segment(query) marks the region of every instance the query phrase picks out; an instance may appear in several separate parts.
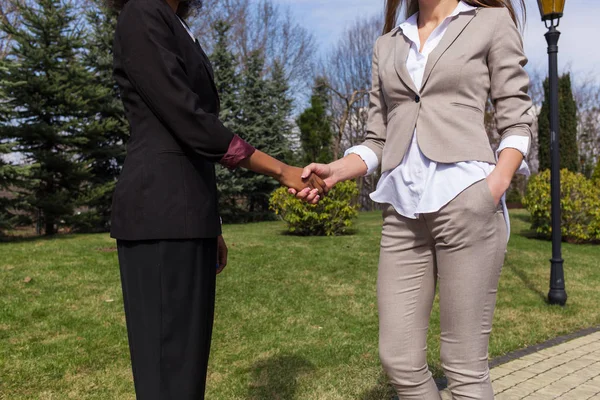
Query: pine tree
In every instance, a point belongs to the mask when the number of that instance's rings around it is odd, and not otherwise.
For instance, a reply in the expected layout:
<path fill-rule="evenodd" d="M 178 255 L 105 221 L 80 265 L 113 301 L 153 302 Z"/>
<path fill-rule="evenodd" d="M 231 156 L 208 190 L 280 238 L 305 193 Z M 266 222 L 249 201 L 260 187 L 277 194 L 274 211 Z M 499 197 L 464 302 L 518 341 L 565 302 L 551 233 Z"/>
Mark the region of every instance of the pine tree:
<path fill-rule="evenodd" d="M 87 51 L 84 58 L 86 66 L 94 74 L 90 84 L 95 90 L 93 97 L 88 103 L 85 130 L 87 142 L 82 147 L 83 159 L 88 162 L 91 176 L 86 186 L 84 204 L 90 209 L 86 218 L 78 224 L 85 224 L 80 229 L 97 230 L 107 230 L 109 225 L 112 197 L 117 178 L 124 162 L 129 129 L 120 97 L 119 89 L 112 75 L 113 39 L 117 18 L 117 14 L 101 0 L 95 0 L 95 7 L 87 13 L 86 18 L 91 31 L 86 44 Z"/>
<path fill-rule="evenodd" d="M 24 23 L 18 30 L 4 23 L 3 29 L 14 38 L 15 46 L 0 72 L 0 81 L 6 97 L 0 128 L 0 141 L 9 141 L 12 146 L 11 151 L 19 151 L 30 164 L 28 179 L 19 182 L 20 200 L 44 227 L 46 235 L 54 234 L 58 223 L 72 215 L 78 198 L 82 183 L 88 176 L 85 163 L 81 158 L 79 149 L 86 141 L 82 125 L 88 99 L 93 97 L 94 91 L 90 86 L 91 77 L 82 64 L 80 54 L 84 44 L 82 32 L 76 29 L 72 6 L 59 0 L 38 0 L 21 6 L 20 12 Z"/>
<path fill-rule="evenodd" d="M 229 26 L 221 21 L 214 24 L 215 44 L 211 59 L 215 73 L 215 81 L 221 100 L 221 119 L 228 128 L 260 150 L 285 161 L 290 155 L 289 137 L 292 133 L 292 127 L 290 123 L 290 115 L 292 111 L 292 101 L 288 95 L 288 84 L 283 66 L 276 62 L 269 77 L 265 77 L 264 56 L 259 52 L 251 53 L 245 63 L 245 69 L 241 73 L 230 48 L 229 35 Z M 268 200 L 271 193 L 279 185 L 275 180 L 240 169 L 233 171 L 217 166 L 217 176 L 220 198 L 219 202 L 221 215 L 226 222 L 236 222 L 265 219 L 271 215 L 268 205 Z"/>
<path fill-rule="evenodd" d="M 301 133 L 300 135 L 302 148 L 304 154 L 303 163 L 308 164 L 313 162 L 322 163 L 328 163 L 332 161 L 332 157 L 331 144 L 333 136 L 333 132 L 331 126 L 331 121 L 327 113 L 328 103 L 329 101 L 326 90 L 326 86 L 322 83 L 324 78 L 318 78 L 315 83 L 312 94 L 310 107 L 305 110 L 298 118 L 297 123 Z"/>
<path fill-rule="evenodd" d="M 289 164 L 294 162 L 294 153 L 291 146 L 291 142 L 293 139 L 293 128 L 291 116 L 293 109 L 293 101 L 288 94 L 289 86 L 284 67 L 279 61 L 274 61 L 270 79 L 267 86 L 268 94 L 266 107 L 268 111 L 267 117 L 270 117 L 269 125 L 269 129 L 266 133 L 267 138 L 271 141 L 270 149 L 273 153 L 270 154 L 278 158 L 282 161 Z"/>
<path fill-rule="evenodd" d="M 11 185 L 15 182 L 15 177 L 17 169 L 11 165 L 3 158 L 11 147 L 0 143 L 0 236 L 3 231 L 12 227 L 14 220 L 14 216 L 11 210 L 14 204 L 14 200 L 10 194 Z"/>
<path fill-rule="evenodd" d="M 580 168 L 579 161 L 577 139 L 577 106 L 572 91 L 570 74 L 566 74 L 559 78 L 558 99 L 559 97 L 559 135 L 560 165 L 561 169 L 566 168 L 573 172 L 578 172 Z M 549 83 L 547 78 L 543 83 L 545 96 L 540 114 L 538 118 L 539 168 L 540 171 L 551 168 L 550 141 L 550 118 L 549 95 Z"/>
<path fill-rule="evenodd" d="M 231 51 L 229 37 L 230 26 L 225 21 L 217 21 L 213 26 L 215 46 L 210 57 L 215 75 L 215 82 L 220 98 L 221 107 L 220 118 L 226 127 L 235 133 L 239 133 L 240 102 L 238 98 L 239 93 L 240 79 L 237 69 L 238 65 L 235 57 Z M 216 165 L 217 184 L 219 195 L 219 207 L 221 216 L 225 222 L 237 222 L 244 213 L 240 200 L 243 196 L 244 186 L 239 171 L 231 171 L 222 166 Z"/>
<path fill-rule="evenodd" d="M 14 182 L 15 173 L 17 169 L 5 160 L 7 155 L 11 150 L 11 146 L 7 143 L 3 143 L 0 139 L 0 236 L 3 231 L 12 227 L 13 217 L 12 213 L 10 211 L 13 201 L 10 191 L 11 186 Z M 3 85 L 0 84 L 0 99 L 5 99 L 6 95 L 2 91 Z M 0 101 L 0 108 L 4 108 L 4 101 Z M 3 126 L 7 121 L 5 120 L 0 120 L 0 122 Z M 0 112 L 0 118 L 4 113 L 5 112 Z"/>
<path fill-rule="evenodd" d="M 221 108 L 220 118 L 228 128 L 235 130 L 237 119 L 240 109 L 240 105 L 238 97 L 239 92 L 240 78 L 237 72 L 238 65 L 235 57 L 230 48 L 229 34 L 231 26 L 223 20 L 218 20 L 213 24 L 214 38 L 215 44 L 213 52 L 210 57 L 215 75 L 215 84 L 219 93 Z"/>
<path fill-rule="evenodd" d="M 283 152 L 277 142 L 281 137 L 272 137 L 271 125 L 273 121 L 272 111 L 268 108 L 269 100 L 268 82 L 263 78 L 264 57 L 260 52 L 256 51 L 250 54 L 246 64 L 246 68 L 243 74 L 239 100 L 243 106 L 240 116 L 239 131 L 237 132 L 242 138 L 250 143 L 259 150 L 275 157 L 281 156 Z M 241 170 L 235 172 L 239 174 L 244 187 L 243 195 L 247 202 L 249 217 L 254 220 L 264 219 L 268 213 L 268 197 L 278 186 L 278 182 L 269 177 Z"/>

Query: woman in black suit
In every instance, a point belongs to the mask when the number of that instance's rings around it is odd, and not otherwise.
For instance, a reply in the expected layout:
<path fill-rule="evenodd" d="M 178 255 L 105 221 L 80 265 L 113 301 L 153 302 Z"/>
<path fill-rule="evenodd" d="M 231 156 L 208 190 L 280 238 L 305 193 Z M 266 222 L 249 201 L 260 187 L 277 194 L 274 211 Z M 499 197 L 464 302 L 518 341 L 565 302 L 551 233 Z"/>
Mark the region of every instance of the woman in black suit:
<path fill-rule="evenodd" d="M 302 169 L 288 166 L 255 149 L 225 127 L 219 120 L 219 101 L 209 60 L 197 41 L 192 38 L 182 18 L 199 2 L 172 0 L 111 0 L 112 5 L 120 11 L 114 42 L 114 76 L 120 88 L 131 131 L 125 164 L 114 194 L 111 236 L 117 240 L 130 350 L 137 398 L 141 400 L 203 400 L 212 329 L 216 276 L 226 265 L 227 249 L 222 237 L 218 212 L 214 162 L 230 168 L 243 167 L 275 178 L 283 185 L 300 190 L 308 187 L 322 194 L 326 186 L 317 176 L 301 179 Z"/>

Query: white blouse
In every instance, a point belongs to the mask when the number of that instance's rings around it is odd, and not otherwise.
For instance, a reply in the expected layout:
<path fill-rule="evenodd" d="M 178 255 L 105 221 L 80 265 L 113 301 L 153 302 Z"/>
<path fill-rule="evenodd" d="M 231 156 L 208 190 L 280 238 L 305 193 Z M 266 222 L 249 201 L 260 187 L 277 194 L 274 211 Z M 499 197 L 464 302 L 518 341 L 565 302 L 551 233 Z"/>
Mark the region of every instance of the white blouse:
<path fill-rule="evenodd" d="M 435 212 L 439 210 L 472 184 L 484 179 L 493 171 L 494 165 L 478 161 L 460 162 L 452 164 L 442 164 L 430 160 L 420 151 L 417 140 L 417 132 L 415 128 L 411 144 L 401 164 L 393 170 L 385 172 L 380 179 L 376 189 L 370 196 L 374 202 L 391 204 L 399 214 L 412 219 L 417 219 L 419 214 Z M 431 34 L 420 52 L 420 42 L 417 22 L 418 12 L 400 25 L 402 32 L 412 44 L 406 62 L 407 68 L 416 87 L 420 88 L 429 55 L 439 43 L 453 19 L 460 13 L 471 11 L 476 8 L 461 1 L 456 8 Z M 356 154 L 360 156 L 368 167 L 367 175 L 374 173 L 379 166 L 379 161 L 375 153 L 363 144 L 348 149 L 345 155 Z M 529 137 L 511 136 L 502 141 L 496 153 L 497 155 L 506 148 L 516 148 L 526 157 L 529 146 Z M 501 200 L 510 238 L 510 223 L 504 195 Z M 517 172 L 526 175 L 531 174 L 524 160 Z"/>

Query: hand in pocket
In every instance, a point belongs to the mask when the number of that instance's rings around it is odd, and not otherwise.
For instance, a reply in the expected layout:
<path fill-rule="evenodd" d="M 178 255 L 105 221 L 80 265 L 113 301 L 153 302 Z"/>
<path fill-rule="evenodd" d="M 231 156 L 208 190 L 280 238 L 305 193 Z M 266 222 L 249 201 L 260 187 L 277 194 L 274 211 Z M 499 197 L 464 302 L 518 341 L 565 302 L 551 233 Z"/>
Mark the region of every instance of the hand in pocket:
<path fill-rule="evenodd" d="M 507 191 L 510 184 L 508 181 L 508 184 L 497 175 L 493 173 L 486 178 L 487 184 L 494 201 L 494 205 L 498 206 L 504 193 Z"/>

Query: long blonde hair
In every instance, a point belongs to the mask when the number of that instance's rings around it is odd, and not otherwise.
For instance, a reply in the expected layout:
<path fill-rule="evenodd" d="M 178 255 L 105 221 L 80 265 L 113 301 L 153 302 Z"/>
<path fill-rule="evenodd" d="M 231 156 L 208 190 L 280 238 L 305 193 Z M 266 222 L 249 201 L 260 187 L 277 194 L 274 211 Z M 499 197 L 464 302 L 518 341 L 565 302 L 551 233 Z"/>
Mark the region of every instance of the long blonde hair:
<path fill-rule="evenodd" d="M 526 15 L 524 0 L 462 0 L 466 3 L 475 7 L 504 7 L 508 9 L 513 20 L 518 27 L 521 21 L 521 27 L 524 24 Z M 407 17 L 419 11 L 419 5 L 418 0 L 386 0 L 385 13 L 385 22 L 383 34 L 385 34 L 393 30 L 396 25 L 399 11 L 405 5 Z M 519 21 L 515 4 L 519 4 L 521 20 Z"/>

